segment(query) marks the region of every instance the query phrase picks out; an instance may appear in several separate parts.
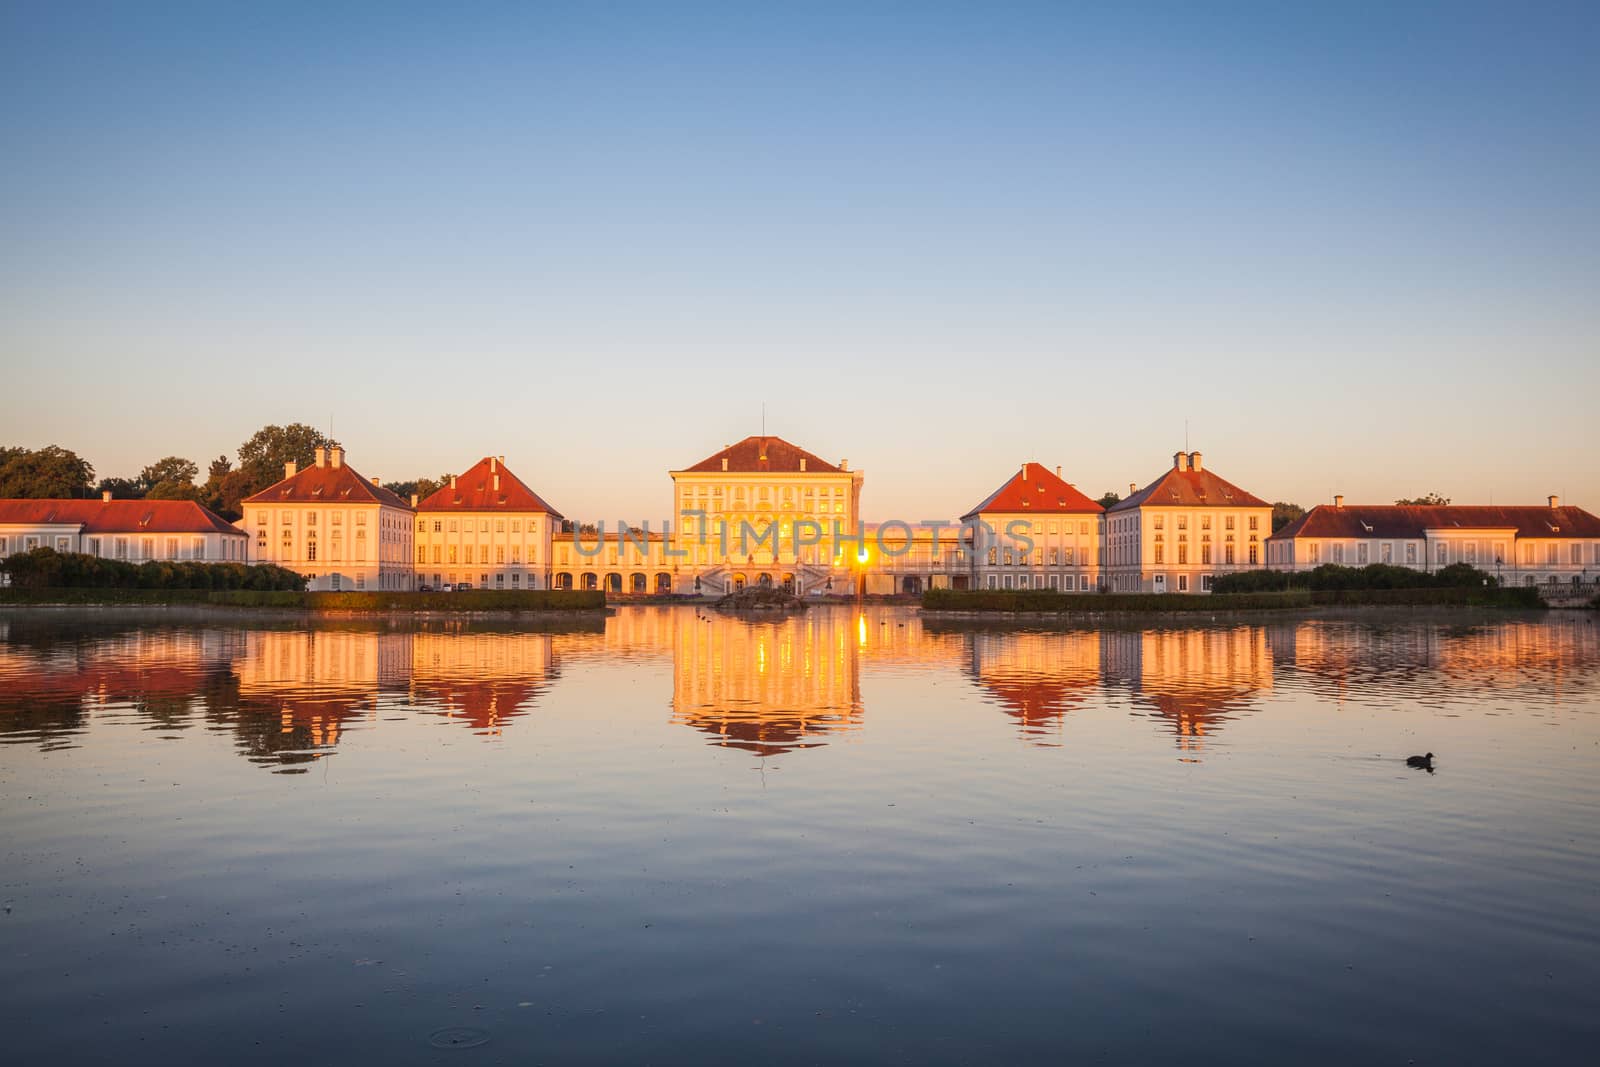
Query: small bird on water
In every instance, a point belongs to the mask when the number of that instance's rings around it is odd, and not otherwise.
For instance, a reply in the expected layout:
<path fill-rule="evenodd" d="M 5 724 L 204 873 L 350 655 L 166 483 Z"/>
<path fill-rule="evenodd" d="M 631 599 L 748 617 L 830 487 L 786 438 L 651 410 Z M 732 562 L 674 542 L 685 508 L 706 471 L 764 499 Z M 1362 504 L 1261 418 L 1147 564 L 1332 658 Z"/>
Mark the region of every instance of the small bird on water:
<path fill-rule="evenodd" d="M 1426 755 L 1420 756 L 1413 755 L 1407 758 L 1406 763 L 1408 767 L 1424 769 L 1431 773 L 1434 769 L 1433 764 L 1434 754 L 1429 751 Z"/>

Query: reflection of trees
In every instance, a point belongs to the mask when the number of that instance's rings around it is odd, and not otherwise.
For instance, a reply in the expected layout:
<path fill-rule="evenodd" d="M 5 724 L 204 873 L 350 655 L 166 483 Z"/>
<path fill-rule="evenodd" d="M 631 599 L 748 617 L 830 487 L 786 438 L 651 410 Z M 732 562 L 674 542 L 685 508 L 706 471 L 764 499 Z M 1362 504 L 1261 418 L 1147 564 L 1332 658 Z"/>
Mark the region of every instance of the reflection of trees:
<path fill-rule="evenodd" d="M 1360 619 L 1282 621 L 1267 628 L 1279 675 L 1288 683 L 1341 700 L 1404 695 L 1435 698 L 1504 693 L 1561 694 L 1565 685 L 1591 679 L 1600 668 L 1600 635 L 1587 617 L 1554 617 L 1533 622 L 1514 617 L 1491 617 L 1468 621 L 1409 617 L 1400 622 Z"/>

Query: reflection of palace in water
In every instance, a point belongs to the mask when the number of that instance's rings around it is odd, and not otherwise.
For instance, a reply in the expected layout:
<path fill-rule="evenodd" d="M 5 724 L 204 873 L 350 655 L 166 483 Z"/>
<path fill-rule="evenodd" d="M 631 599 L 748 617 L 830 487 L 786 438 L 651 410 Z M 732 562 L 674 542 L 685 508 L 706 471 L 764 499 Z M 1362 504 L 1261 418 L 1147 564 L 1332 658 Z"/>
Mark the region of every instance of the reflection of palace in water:
<path fill-rule="evenodd" d="M 749 624 L 680 609 L 666 614 L 671 626 L 673 663 L 673 721 L 707 732 L 716 744 L 766 755 L 822 744 L 821 736 L 858 730 L 862 722 L 857 625 L 845 625 L 842 613 L 822 611 Z"/>
<path fill-rule="evenodd" d="M 1263 627 L 1242 626 L 1142 631 L 1106 631 L 1101 634 L 1102 673 L 1107 686 L 1127 686 L 1135 706 L 1147 708 L 1150 714 L 1170 721 L 1179 739 L 1180 748 L 1198 750 L 1206 737 L 1223 722 L 1253 708 L 1260 695 L 1273 687 L 1273 654 Z"/>
<path fill-rule="evenodd" d="M 1037 745 L 1059 744 L 1069 715 L 1116 702 L 1120 690 L 1134 710 L 1170 725 L 1181 749 L 1193 753 L 1225 722 L 1255 708 L 1274 690 L 1306 691 L 1331 700 L 1470 699 L 1502 694 L 1537 697 L 1560 706 L 1567 690 L 1587 708 L 1600 660 L 1600 631 L 1586 616 L 1557 619 L 1274 620 L 1258 625 L 1020 631 L 993 626 L 928 623 L 907 610 L 826 608 L 768 619 L 739 618 L 683 607 L 642 607 L 618 612 L 601 631 L 549 633 L 456 624 L 393 629 L 379 624 L 272 630 L 215 628 L 81 626 L 0 617 L 0 742 L 64 747 L 102 721 L 175 731 L 197 726 L 231 734 L 245 757 L 284 772 L 299 771 L 341 743 L 349 730 L 400 716 L 427 718 L 495 740 L 530 712 L 568 670 L 603 662 L 628 678 L 662 679 L 661 660 L 672 657 L 669 722 L 699 730 L 710 744 L 768 756 L 858 736 L 867 723 L 862 677 L 920 672 L 967 678 L 986 703 L 1008 716 L 1019 739 Z M 659 709 L 661 696 L 642 691 L 648 706 Z"/>
<path fill-rule="evenodd" d="M 1101 635 L 1097 630 L 1066 633 L 1017 633 L 982 631 L 970 635 L 969 671 L 976 682 L 1015 721 L 1022 737 L 1036 744 L 1056 744 L 1066 714 L 1089 703 L 1100 685 Z"/>

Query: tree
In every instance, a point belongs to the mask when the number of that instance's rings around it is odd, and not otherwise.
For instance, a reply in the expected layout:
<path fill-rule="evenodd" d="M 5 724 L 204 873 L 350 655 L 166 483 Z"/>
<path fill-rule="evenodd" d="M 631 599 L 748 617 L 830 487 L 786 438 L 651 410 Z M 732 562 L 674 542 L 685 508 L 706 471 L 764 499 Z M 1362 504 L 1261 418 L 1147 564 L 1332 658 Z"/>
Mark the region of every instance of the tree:
<path fill-rule="evenodd" d="M 100 480 L 96 491 L 100 493 L 111 492 L 114 499 L 138 499 L 145 496 L 146 488 L 140 480 L 120 477 L 108 477 Z"/>
<path fill-rule="evenodd" d="M 91 495 L 94 479 L 93 467 L 75 453 L 54 444 L 37 450 L 22 448 L 0 448 L 0 498 L 81 498 Z"/>
<path fill-rule="evenodd" d="M 211 464 L 211 476 L 201 494 L 207 505 L 225 517 L 236 519 L 240 517 L 242 500 L 282 480 L 285 464 L 292 461 L 303 469 L 314 462 L 316 448 L 336 446 L 337 442 L 309 425 L 294 422 L 286 426 L 268 425 L 259 430 L 238 448 L 239 468 L 218 474 L 218 462 Z"/>
<path fill-rule="evenodd" d="M 1273 507 L 1271 524 L 1273 533 L 1277 532 L 1305 515 L 1305 509 L 1297 504 L 1281 501 L 1273 503 Z"/>
<path fill-rule="evenodd" d="M 1445 506 L 1450 504 L 1450 500 L 1433 491 L 1421 497 L 1396 499 L 1395 504 L 1399 506 Z"/>
<path fill-rule="evenodd" d="M 193 483 L 198 474 L 199 467 L 191 461 L 177 456 L 168 456 L 142 469 L 140 479 L 148 486 L 155 486 L 165 482 Z"/>
<path fill-rule="evenodd" d="M 208 483 L 212 481 L 219 481 L 232 471 L 232 461 L 224 454 L 219 456 L 209 464 L 208 473 Z"/>
<path fill-rule="evenodd" d="M 383 486 L 403 499 L 408 499 L 414 493 L 421 502 L 439 489 L 449 484 L 451 474 L 443 474 L 437 479 L 425 477 L 409 481 L 386 482 Z"/>
<path fill-rule="evenodd" d="M 1109 509 L 1113 505 L 1122 501 L 1120 495 L 1113 491 L 1106 491 L 1098 500 L 1102 507 Z"/>
<path fill-rule="evenodd" d="M 238 454 L 240 469 L 248 472 L 253 482 L 264 488 L 282 479 L 285 464 L 292 461 L 300 467 L 306 467 L 314 462 L 316 448 L 336 445 L 337 443 L 313 427 L 298 422 L 285 426 L 269 425 L 259 430 L 239 447 Z"/>

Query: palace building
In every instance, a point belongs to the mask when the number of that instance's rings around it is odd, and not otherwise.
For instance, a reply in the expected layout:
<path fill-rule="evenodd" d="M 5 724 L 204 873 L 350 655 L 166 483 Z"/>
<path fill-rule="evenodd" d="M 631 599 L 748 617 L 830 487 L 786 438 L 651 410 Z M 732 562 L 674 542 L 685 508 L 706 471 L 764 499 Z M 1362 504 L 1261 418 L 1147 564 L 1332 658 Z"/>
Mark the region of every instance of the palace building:
<path fill-rule="evenodd" d="M 673 482 L 673 511 L 678 524 L 673 536 L 682 572 L 703 591 L 733 591 L 751 585 L 778 585 L 799 593 L 832 585 L 842 592 L 849 589 L 851 565 L 847 557 L 856 543 L 850 540 L 839 553 L 836 538 L 851 539 L 860 536 L 860 495 L 864 473 L 850 470 L 847 459 L 835 465 L 776 436 L 750 436 L 686 468 L 669 472 Z"/>
<path fill-rule="evenodd" d="M 1130 496 L 1107 509 L 1105 519 L 1106 570 L 1112 592 L 1210 593 L 1215 575 L 1264 567 L 1263 543 L 1271 532 L 1271 505 L 1227 481 L 1203 466 L 1201 452 L 1175 453 L 1172 467 L 1142 490 L 1130 485 Z"/>
<path fill-rule="evenodd" d="M 136 563 L 157 561 L 244 562 L 248 548 L 246 534 L 197 502 L 182 500 L 114 499 L 108 491 L 96 499 L 0 499 L 0 557 L 45 546 L 61 553 L 78 553 Z"/>
<path fill-rule="evenodd" d="M 467 583 L 474 587 L 503 590 L 550 588 L 552 539 L 563 517 L 505 466 L 503 455 L 484 458 L 418 503 L 415 499 L 414 558 L 417 584 L 435 589 Z"/>
<path fill-rule="evenodd" d="M 1039 463 L 1023 463 L 1019 470 L 989 496 L 961 518 L 964 525 L 978 532 L 971 549 L 972 588 L 992 589 L 1045 589 L 1072 592 L 1092 592 L 1100 586 L 1103 507 L 1061 478 L 1059 466 L 1052 472 Z"/>
<path fill-rule="evenodd" d="M 380 486 L 377 477 L 367 480 L 345 463 L 343 447 L 316 448 L 314 465 L 299 471 L 293 461 L 285 465 L 285 478 L 243 501 L 243 525 L 251 538 L 250 562 L 272 563 L 304 574 L 311 590 L 408 590 L 414 588 L 412 509 L 394 493 Z"/>
<path fill-rule="evenodd" d="M 1600 518 L 1580 508 L 1560 505 L 1559 496 L 1549 496 L 1546 506 L 1460 506 L 1346 505 L 1340 494 L 1331 506 L 1321 504 L 1267 539 L 1267 564 L 1272 570 L 1305 571 L 1324 564 L 1355 566 L 1381 563 L 1431 572 L 1462 562 L 1497 577 L 1505 584 L 1534 585 L 1585 584 L 1600 574 Z"/>

